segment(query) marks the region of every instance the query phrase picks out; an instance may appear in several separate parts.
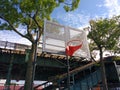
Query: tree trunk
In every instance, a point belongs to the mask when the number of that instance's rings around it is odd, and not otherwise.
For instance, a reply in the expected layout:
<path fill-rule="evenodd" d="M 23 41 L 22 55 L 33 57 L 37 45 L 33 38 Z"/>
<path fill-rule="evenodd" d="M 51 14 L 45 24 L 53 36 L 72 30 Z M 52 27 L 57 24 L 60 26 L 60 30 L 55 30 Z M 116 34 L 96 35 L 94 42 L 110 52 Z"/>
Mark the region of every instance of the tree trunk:
<path fill-rule="evenodd" d="M 103 59 L 103 55 L 102 48 L 100 48 L 100 56 L 101 68 L 101 72 L 102 82 L 103 90 L 108 90 L 107 83 L 106 75 L 105 71 L 105 67 Z"/>
<path fill-rule="evenodd" d="M 33 80 L 34 82 L 33 78 L 34 76 L 33 75 L 34 65 L 34 61 L 36 57 L 35 58 L 37 48 L 37 44 L 36 43 L 32 43 L 31 52 L 30 50 L 29 58 L 27 62 L 27 68 L 25 81 L 24 90 L 32 90 L 33 88 Z"/>

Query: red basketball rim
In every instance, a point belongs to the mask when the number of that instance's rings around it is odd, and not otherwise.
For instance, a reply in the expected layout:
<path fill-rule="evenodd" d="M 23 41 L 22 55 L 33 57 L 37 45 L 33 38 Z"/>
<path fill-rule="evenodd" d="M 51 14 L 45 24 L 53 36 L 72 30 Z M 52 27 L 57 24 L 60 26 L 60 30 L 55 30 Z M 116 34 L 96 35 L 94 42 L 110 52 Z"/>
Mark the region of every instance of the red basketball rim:
<path fill-rule="evenodd" d="M 67 42 L 67 46 L 77 46 L 82 44 L 82 41 L 80 40 L 69 40 L 71 41 Z M 73 42 L 79 42 L 79 44 L 75 45 L 71 45 L 69 44 Z"/>

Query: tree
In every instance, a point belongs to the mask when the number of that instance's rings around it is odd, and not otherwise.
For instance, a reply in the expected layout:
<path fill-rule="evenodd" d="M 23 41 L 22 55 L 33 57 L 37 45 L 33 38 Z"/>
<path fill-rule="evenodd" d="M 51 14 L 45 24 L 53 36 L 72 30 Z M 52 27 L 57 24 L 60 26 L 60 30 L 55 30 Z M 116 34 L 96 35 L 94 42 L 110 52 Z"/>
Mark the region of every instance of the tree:
<path fill-rule="evenodd" d="M 119 40 L 118 40 L 116 45 L 114 47 L 112 51 L 112 53 L 113 51 L 116 56 L 116 54 L 120 54 L 120 38 L 119 36 Z"/>
<path fill-rule="evenodd" d="M 98 50 L 99 50 L 100 54 L 101 68 L 102 77 L 103 87 L 104 89 L 102 90 L 108 90 L 107 86 L 107 82 L 105 73 L 105 69 L 103 59 L 103 50 L 112 50 L 115 46 L 119 37 L 120 33 L 120 27 L 119 18 L 120 20 L 119 16 L 115 16 L 117 17 L 114 17 L 110 19 L 107 18 L 103 19 L 102 18 L 97 20 L 91 20 L 90 23 L 90 28 L 88 36 L 95 44 L 96 45 Z"/>
<path fill-rule="evenodd" d="M 12 30 L 14 31 L 21 36 L 28 39 L 31 43 L 32 43 L 30 52 L 29 59 L 27 63 L 27 70 L 26 74 L 24 90 L 31 90 L 33 81 L 31 80 L 34 80 L 34 76 L 33 73 L 35 68 L 34 67 L 36 58 L 37 44 L 39 42 L 40 38 L 43 33 L 43 23 L 45 18 L 48 19 L 50 19 L 50 15 L 54 9 L 62 4 L 63 4 L 64 9 L 68 12 L 69 11 L 71 11 L 77 8 L 80 0 L 46 0 L 0 0 L 0 22 L 1 20 L 0 26 L 0 30 Z"/>

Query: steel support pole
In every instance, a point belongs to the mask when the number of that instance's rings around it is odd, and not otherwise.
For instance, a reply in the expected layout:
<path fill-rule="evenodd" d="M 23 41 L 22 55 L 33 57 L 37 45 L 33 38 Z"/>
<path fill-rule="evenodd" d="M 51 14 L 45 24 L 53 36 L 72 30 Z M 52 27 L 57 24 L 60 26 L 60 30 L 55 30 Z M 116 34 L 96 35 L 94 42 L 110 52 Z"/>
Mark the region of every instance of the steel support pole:
<path fill-rule="evenodd" d="M 66 55 L 67 61 L 67 84 L 68 90 L 70 90 L 70 68 L 69 61 L 69 57 L 70 56 Z"/>

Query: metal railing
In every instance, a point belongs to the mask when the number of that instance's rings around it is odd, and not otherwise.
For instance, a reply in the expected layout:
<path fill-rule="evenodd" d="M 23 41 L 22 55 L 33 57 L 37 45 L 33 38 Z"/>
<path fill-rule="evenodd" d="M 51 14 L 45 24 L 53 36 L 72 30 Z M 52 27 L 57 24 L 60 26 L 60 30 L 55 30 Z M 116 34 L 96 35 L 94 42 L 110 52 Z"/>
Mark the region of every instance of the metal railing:
<path fill-rule="evenodd" d="M 31 47 L 32 46 L 23 44 L 15 43 L 14 43 L 6 41 L 0 41 L 0 48 L 5 49 L 17 50 L 24 51 L 27 49 L 30 49 Z M 41 52 L 42 50 L 42 48 L 40 47 L 38 47 L 38 52 Z"/>
<path fill-rule="evenodd" d="M 0 48 L 8 49 L 21 50 L 30 49 L 30 46 L 22 44 L 14 43 L 6 41 L 0 41 Z"/>

